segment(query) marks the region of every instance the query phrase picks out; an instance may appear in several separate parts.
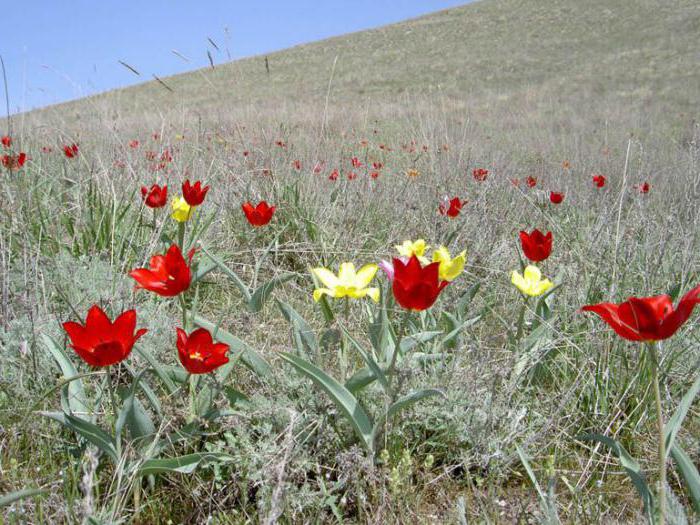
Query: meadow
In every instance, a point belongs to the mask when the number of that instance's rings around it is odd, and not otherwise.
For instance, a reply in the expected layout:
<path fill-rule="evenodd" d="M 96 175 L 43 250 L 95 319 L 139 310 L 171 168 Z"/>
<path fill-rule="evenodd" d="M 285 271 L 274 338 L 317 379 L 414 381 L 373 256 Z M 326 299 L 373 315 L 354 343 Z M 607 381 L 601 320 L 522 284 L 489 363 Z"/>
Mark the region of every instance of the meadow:
<path fill-rule="evenodd" d="M 271 74 L 254 58 L 147 84 L 3 120 L 0 226 L 0 497 L 2 523 L 694 523 L 700 515 L 698 310 L 666 332 L 658 327 L 669 311 L 638 306 L 631 333 L 612 327 L 582 306 L 666 294 L 675 305 L 700 283 L 700 141 L 698 71 L 687 64 L 697 51 L 680 32 L 669 38 L 667 20 L 690 30 L 700 17 L 690 4 L 618 3 L 612 11 L 560 1 L 549 12 L 510 1 L 485 1 L 425 18 L 270 55 Z M 610 31 L 602 43 L 561 50 L 567 26 L 546 39 L 539 54 L 510 55 L 520 37 L 497 38 L 471 70 L 414 51 L 427 32 L 455 42 L 463 20 L 476 21 L 470 42 L 481 42 L 495 22 L 523 21 L 518 31 L 533 35 L 556 19 L 595 25 L 597 15 L 626 25 L 656 9 L 657 22 L 637 33 Z M 113 320 L 133 308 L 137 327 L 149 330 L 135 341 L 111 340 L 97 314 L 98 337 L 75 337 L 93 304 Z M 197 369 L 211 345 L 185 343 L 200 328 L 228 347 L 228 362 Z M 536 264 L 552 287 L 515 287 L 512 273 Z M 551 253 L 534 257 L 519 232 L 552 233 Z M 336 272 L 345 261 L 366 269 L 373 278 L 336 282 L 318 268 Z M 171 271 L 154 276 L 134 269 L 168 265 L 151 257 L 172 250 L 182 254 Z M 265 201 L 276 208 L 264 218 L 247 215 L 241 206 Z M 430 266 L 442 246 L 465 261 Z M 664 436 L 666 484 L 659 484 L 659 433 Z M 209 186 L 205 195 L 182 186 L 185 181 Z M 379 57 L 371 51 L 382 40 L 392 44 Z M 592 68 L 555 68 L 560 59 Z M 603 54 L 602 48 L 626 55 L 623 63 Z M 91 361 L 95 353 L 113 356 L 109 364 Z M 492 69 L 502 55 L 515 65 Z M 397 48 L 418 59 L 408 65 Z M 167 184 L 167 197 L 150 190 Z"/>

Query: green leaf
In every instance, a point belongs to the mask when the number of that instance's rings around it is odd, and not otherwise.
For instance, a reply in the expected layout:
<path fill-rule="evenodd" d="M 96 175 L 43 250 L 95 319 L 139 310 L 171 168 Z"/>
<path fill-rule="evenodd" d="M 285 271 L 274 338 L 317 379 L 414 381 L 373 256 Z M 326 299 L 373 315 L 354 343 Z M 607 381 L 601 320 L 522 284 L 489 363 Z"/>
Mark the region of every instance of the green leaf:
<path fill-rule="evenodd" d="M 700 514 L 700 474 L 696 466 L 688 455 L 679 445 L 676 444 L 671 448 L 670 453 L 676 463 L 688 489 L 691 501 L 696 512 Z"/>
<path fill-rule="evenodd" d="M 312 355 L 316 355 L 318 352 L 318 342 L 315 333 L 307 321 L 292 307 L 288 304 L 277 299 L 276 302 L 285 319 L 291 324 L 294 330 L 298 332 L 298 335 L 306 350 L 305 353 Z M 301 353 L 302 349 L 298 349 Z"/>
<path fill-rule="evenodd" d="M 174 394 L 178 389 L 170 377 L 167 372 L 167 368 L 156 360 L 154 356 L 142 345 L 136 344 L 135 349 L 136 353 L 140 355 L 146 361 L 166 387 L 169 393 L 170 394 Z"/>
<path fill-rule="evenodd" d="M 126 393 L 122 407 L 118 416 L 115 431 L 116 431 L 117 441 L 121 438 L 121 433 L 125 425 L 128 428 L 130 437 L 135 440 L 155 435 L 156 430 L 154 425 L 141 403 L 135 396 L 141 377 L 149 370 L 142 370 L 133 380 L 131 387 Z"/>
<path fill-rule="evenodd" d="M 345 386 L 349 391 L 353 393 L 357 392 L 361 390 L 376 380 L 375 374 L 368 368 L 362 368 L 355 373 L 345 382 Z"/>
<path fill-rule="evenodd" d="M 225 274 L 231 279 L 240 291 L 243 296 L 246 303 L 250 303 L 251 299 L 251 294 L 248 287 L 236 273 L 202 246 L 202 252 Z"/>
<path fill-rule="evenodd" d="M 62 412 L 40 412 L 41 415 L 57 421 L 97 447 L 97 448 L 110 457 L 116 465 L 118 462 L 118 455 L 114 438 L 106 432 L 94 424 L 84 420 Z"/>
<path fill-rule="evenodd" d="M 248 303 L 248 310 L 254 313 L 259 312 L 271 295 L 274 289 L 279 285 L 290 280 L 294 277 L 294 274 L 289 273 L 284 275 L 273 278 L 264 284 L 258 287 L 252 295 Z"/>
<path fill-rule="evenodd" d="M 674 414 L 669 420 L 665 426 L 664 432 L 665 434 L 666 450 L 671 450 L 676 437 L 689 410 L 696 396 L 700 390 L 700 375 L 699 373 L 694 382 L 682 399 Z"/>
<path fill-rule="evenodd" d="M 389 387 L 388 381 L 384 373 L 372 355 L 364 350 L 357 340 L 356 341 L 344 327 L 342 329 L 345 336 L 355 348 L 361 356 L 372 372 L 374 377 L 379 380 L 385 391 L 388 391 Z"/>
<path fill-rule="evenodd" d="M 542 509 L 547 519 L 545 523 L 550 524 L 557 524 L 561 523 L 555 507 L 546 493 L 542 489 L 530 464 L 528 457 L 518 444 L 516 446 L 516 450 L 521 461 L 538 495 Z"/>
<path fill-rule="evenodd" d="M 7 506 L 13 503 L 22 499 L 35 497 L 50 493 L 48 489 L 23 489 L 5 494 L 0 497 L 0 508 Z"/>
<path fill-rule="evenodd" d="M 240 356 L 241 362 L 260 377 L 268 377 L 271 373 L 271 369 L 267 361 L 243 341 L 232 334 L 221 328 L 195 313 L 193 321 L 197 326 L 205 328 L 211 332 L 216 339 L 229 345 L 231 351 L 236 357 Z M 221 367 L 217 372 L 218 379 L 222 381 L 226 378 L 233 368 L 236 359 L 230 358 L 229 363 Z"/>
<path fill-rule="evenodd" d="M 462 331 L 478 322 L 481 318 L 481 314 L 475 317 L 466 321 L 461 324 L 454 326 L 451 330 L 442 340 L 440 344 L 443 346 L 449 347 L 454 344 L 455 339 Z M 450 323 L 455 323 L 456 319 L 452 316 L 446 312 L 445 313 L 446 319 L 450 319 Z"/>
<path fill-rule="evenodd" d="M 160 459 L 149 459 L 142 463 L 137 472 L 142 476 L 167 473 L 175 473 L 188 474 L 193 472 L 202 462 L 214 460 L 219 462 L 228 461 L 232 459 L 229 455 L 221 453 L 195 453 L 172 458 Z"/>
<path fill-rule="evenodd" d="M 199 264 L 196 272 L 191 281 L 191 285 L 199 281 L 212 271 L 216 269 L 219 266 L 215 263 L 210 261 L 210 263 L 205 265 L 203 264 Z"/>
<path fill-rule="evenodd" d="M 71 413 L 87 418 L 92 417 L 87 405 L 83 384 L 79 378 L 68 383 L 67 388 L 68 393 L 66 402 Z M 78 375 L 77 371 L 72 363 L 63 350 L 52 338 L 45 334 L 42 335 L 45 345 L 60 368 L 62 373 L 65 378 L 71 378 Z"/>
<path fill-rule="evenodd" d="M 644 506 L 644 513 L 650 517 L 654 506 L 654 498 L 647 484 L 643 473 L 640 466 L 619 442 L 607 436 L 595 434 L 588 434 L 578 437 L 584 441 L 595 441 L 607 446 L 611 451 L 620 461 L 622 465 L 642 499 Z"/>
<path fill-rule="evenodd" d="M 466 313 L 471 302 L 476 295 L 480 288 L 482 282 L 477 282 L 470 287 L 459 299 L 457 302 L 457 311 L 460 316 L 464 316 Z"/>
<path fill-rule="evenodd" d="M 431 388 L 412 392 L 402 397 L 395 402 L 388 408 L 383 417 L 377 420 L 372 432 L 374 441 L 376 439 L 386 423 L 405 409 L 426 398 L 438 395 L 446 399 L 446 396 L 442 390 Z"/>
<path fill-rule="evenodd" d="M 329 395 L 336 406 L 351 424 L 361 442 L 370 453 L 374 452 L 372 437 L 373 426 L 371 420 L 352 393 L 334 379 L 315 366 L 294 355 L 287 353 L 280 353 L 281 357 L 292 365 L 301 373 L 309 378 L 318 386 Z"/>

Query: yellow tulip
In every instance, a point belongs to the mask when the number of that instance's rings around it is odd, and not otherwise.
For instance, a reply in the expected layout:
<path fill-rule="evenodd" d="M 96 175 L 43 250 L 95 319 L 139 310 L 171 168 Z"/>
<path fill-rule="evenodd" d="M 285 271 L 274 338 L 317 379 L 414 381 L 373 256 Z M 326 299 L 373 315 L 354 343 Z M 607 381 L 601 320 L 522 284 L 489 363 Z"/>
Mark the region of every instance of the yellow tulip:
<path fill-rule="evenodd" d="M 347 297 L 352 298 L 362 298 L 368 295 L 374 302 L 378 302 L 380 293 L 378 288 L 374 287 L 368 287 L 370 283 L 375 276 L 378 269 L 377 264 L 368 264 L 364 266 L 357 272 L 353 263 L 346 262 L 340 265 L 339 271 L 337 277 L 332 271 L 321 267 L 312 269 L 312 273 L 319 279 L 324 287 L 315 289 L 313 293 L 313 298 L 317 303 L 324 294 L 335 298 Z"/>
<path fill-rule="evenodd" d="M 413 178 L 420 176 L 420 171 L 416 170 L 418 169 L 408 169 L 406 173 L 408 177 Z"/>
<path fill-rule="evenodd" d="M 173 210 L 171 215 L 173 219 L 179 222 L 186 222 L 190 219 L 193 214 L 194 210 L 185 200 L 183 197 L 176 197 L 172 202 L 172 210 Z"/>
<path fill-rule="evenodd" d="M 463 274 L 466 258 L 466 249 L 452 259 L 447 248 L 443 246 L 439 246 L 441 247 L 433 252 L 432 261 L 440 263 L 439 270 L 439 276 L 441 280 L 450 282 L 457 278 L 462 272 Z"/>
<path fill-rule="evenodd" d="M 425 252 L 430 248 L 422 238 L 415 241 L 406 240 L 400 245 L 395 245 L 396 248 L 401 256 L 408 258 L 414 255 L 416 255 L 423 265 L 429 261 L 424 256 Z"/>
<path fill-rule="evenodd" d="M 516 271 L 512 271 L 511 282 L 524 294 L 535 297 L 543 294 L 555 285 L 548 279 L 542 279 L 542 275 L 540 271 L 536 266 L 528 265 L 525 269 L 523 275 Z"/>

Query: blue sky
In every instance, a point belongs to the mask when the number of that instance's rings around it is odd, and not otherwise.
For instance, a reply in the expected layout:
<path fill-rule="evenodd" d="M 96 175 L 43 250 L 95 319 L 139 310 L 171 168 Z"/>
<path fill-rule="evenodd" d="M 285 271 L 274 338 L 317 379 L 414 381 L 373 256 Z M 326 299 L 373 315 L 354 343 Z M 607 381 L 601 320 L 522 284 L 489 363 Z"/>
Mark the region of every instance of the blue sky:
<path fill-rule="evenodd" d="M 198 0 L 71 0 L 67 1 L 41 0 L 12 0 L 4 3 L 0 13 L 3 28 L 0 40 L 0 52 L 7 69 L 11 113 L 26 110 L 148 80 L 155 74 L 162 77 L 208 65 L 207 50 L 211 52 L 215 63 L 286 48 L 297 44 L 387 24 L 465 3 L 467 0 L 254 0 L 243 1 Z M 138 77 L 117 62 L 125 61 L 141 73 Z M 0 89 L 2 114 L 5 112 L 4 90 Z M 171 51 L 177 51 L 188 58 L 188 63 Z M 207 41 L 212 38 L 219 50 Z"/>

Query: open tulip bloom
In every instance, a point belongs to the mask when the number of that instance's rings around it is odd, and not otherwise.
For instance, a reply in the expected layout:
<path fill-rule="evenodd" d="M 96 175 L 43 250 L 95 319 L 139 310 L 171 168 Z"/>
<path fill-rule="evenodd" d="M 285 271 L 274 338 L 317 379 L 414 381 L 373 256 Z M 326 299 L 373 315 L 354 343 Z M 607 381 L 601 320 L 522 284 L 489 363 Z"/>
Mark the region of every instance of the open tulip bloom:
<path fill-rule="evenodd" d="M 165 206 L 167 202 L 167 184 L 162 187 L 156 184 L 153 184 L 150 189 L 145 186 L 141 188 L 142 197 L 146 206 L 152 208 L 160 208 Z"/>
<path fill-rule="evenodd" d="M 245 216 L 251 226 L 258 227 L 263 226 L 269 223 L 275 211 L 275 206 L 269 206 L 266 201 L 261 201 L 254 207 L 250 202 L 246 202 L 241 206 Z"/>
<path fill-rule="evenodd" d="M 520 231 L 521 248 L 526 258 L 533 262 L 540 262 L 547 259 L 551 255 L 553 237 L 551 232 L 549 232 L 545 235 L 539 229 L 534 229 L 530 234 L 525 231 Z"/>
<path fill-rule="evenodd" d="M 137 286 L 153 292 L 164 297 L 173 297 L 188 289 L 192 278 L 190 264 L 195 250 L 190 251 L 188 255 L 188 262 L 186 262 L 179 247 L 173 244 L 164 255 L 154 255 L 150 261 L 150 268 L 141 268 L 133 270 L 128 274 L 138 282 Z"/>
<path fill-rule="evenodd" d="M 463 273 L 466 260 L 466 250 L 453 258 L 451 258 L 449 251 L 446 247 L 442 246 L 433 252 L 432 261 L 440 263 L 439 270 L 439 277 L 442 281 L 451 282 Z"/>
<path fill-rule="evenodd" d="M 393 258 L 394 276 L 392 287 L 394 296 L 398 304 L 407 310 L 418 311 L 426 310 L 433 305 L 448 282 L 440 279 L 440 262 L 434 262 L 423 267 L 417 255 L 412 255 L 407 263 L 399 258 Z"/>
<path fill-rule="evenodd" d="M 188 204 L 186 200 L 182 197 L 176 197 L 172 202 L 172 211 L 171 215 L 174 220 L 180 223 L 187 222 L 192 216 L 194 212 L 194 207 Z"/>
<path fill-rule="evenodd" d="M 423 255 L 430 248 L 422 238 L 415 241 L 406 240 L 400 245 L 395 245 L 395 247 L 401 256 L 406 259 L 406 260 L 415 255 L 419 259 L 421 263 L 426 264 L 430 261 Z"/>
<path fill-rule="evenodd" d="M 337 277 L 333 272 L 326 268 L 321 267 L 312 269 L 312 273 L 321 281 L 323 287 L 315 289 L 313 293 L 313 298 L 317 302 L 325 295 L 335 298 L 341 298 L 346 297 L 356 299 L 368 296 L 375 302 L 379 301 L 380 293 L 379 289 L 375 287 L 369 287 L 369 285 L 374 278 L 378 270 L 377 264 L 368 264 L 364 266 L 357 272 L 352 262 L 341 263 Z"/>
<path fill-rule="evenodd" d="M 183 367 L 191 374 L 204 374 L 209 373 L 230 361 L 227 355 L 229 349 L 229 345 L 222 343 L 214 343 L 211 334 L 207 329 L 203 328 L 196 329 L 189 336 L 182 328 L 177 328 L 177 346 L 179 359 Z"/>
<path fill-rule="evenodd" d="M 135 332 L 136 324 L 136 310 L 129 310 L 124 312 L 112 323 L 103 310 L 98 305 L 94 305 L 89 309 L 84 325 L 70 321 L 63 323 L 63 327 L 71 341 L 71 345 L 80 358 L 92 367 L 103 367 L 112 365 L 120 362 L 128 357 L 132 350 L 134 343 L 148 331 L 144 329 L 140 329 Z"/>
<path fill-rule="evenodd" d="M 209 186 L 202 187 L 201 181 L 196 181 L 194 185 L 191 185 L 189 179 L 183 183 L 182 188 L 183 197 L 189 206 L 195 207 L 201 205 L 203 202 L 209 189 Z"/>
<path fill-rule="evenodd" d="M 525 269 L 522 275 L 517 271 L 513 271 L 511 275 L 511 281 L 521 292 L 527 296 L 536 297 L 540 296 L 546 292 L 554 286 L 550 280 L 542 277 L 541 271 L 535 265 L 528 265 Z"/>

